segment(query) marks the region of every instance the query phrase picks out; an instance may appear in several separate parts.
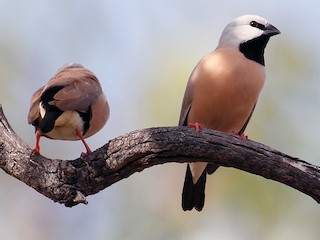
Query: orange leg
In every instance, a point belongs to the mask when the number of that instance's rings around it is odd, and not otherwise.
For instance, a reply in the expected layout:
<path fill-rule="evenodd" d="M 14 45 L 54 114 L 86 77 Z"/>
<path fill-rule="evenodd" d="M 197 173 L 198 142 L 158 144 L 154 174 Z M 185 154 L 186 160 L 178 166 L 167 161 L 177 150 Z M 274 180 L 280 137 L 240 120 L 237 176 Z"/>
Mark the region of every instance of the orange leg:
<path fill-rule="evenodd" d="M 39 156 L 40 152 L 40 144 L 39 146 L 41 135 L 42 135 L 40 131 L 38 129 L 36 132 L 36 144 L 34 150 L 33 148 L 33 153 L 38 154 Z"/>
<path fill-rule="evenodd" d="M 197 123 L 189 123 L 188 126 L 192 128 L 195 128 L 196 132 L 200 132 L 201 126 L 201 124 L 196 122 Z"/>
<path fill-rule="evenodd" d="M 85 141 L 83 137 L 81 132 L 77 130 L 76 129 L 76 134 L 80 139 L 84 145 L 86 149 L 86 153 L 81 152 L 83 153 L 81 153 L 81 157 L 85 157 L 89 155 L 92 152 L 88 145 Z"/>

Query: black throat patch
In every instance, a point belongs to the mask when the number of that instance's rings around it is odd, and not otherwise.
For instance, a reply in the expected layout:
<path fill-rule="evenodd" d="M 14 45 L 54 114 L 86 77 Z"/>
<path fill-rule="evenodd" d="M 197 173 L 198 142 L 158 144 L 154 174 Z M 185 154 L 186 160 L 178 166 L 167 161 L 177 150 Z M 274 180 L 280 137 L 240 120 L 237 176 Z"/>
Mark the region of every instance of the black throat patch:
<path fill-rule="evenodd" d="M 263 35 L 259 37 L 248 41 L 244 43 L 240 44 L 239 49 L 247 58 L 256 62 L 264 66 L 265 65 L 264 56 L 264 50 L 268 42 L 270 37 L 268 36 Z"/>

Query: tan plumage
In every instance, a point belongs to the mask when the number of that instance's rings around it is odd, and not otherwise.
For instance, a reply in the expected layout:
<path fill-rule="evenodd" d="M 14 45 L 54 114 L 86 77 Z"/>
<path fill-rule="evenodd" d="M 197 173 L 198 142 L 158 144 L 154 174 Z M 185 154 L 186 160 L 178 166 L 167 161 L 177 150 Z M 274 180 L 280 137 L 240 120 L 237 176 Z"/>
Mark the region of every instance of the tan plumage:
<path fill-rule="evenodd" d="M 186 109 L 191 105 L 188 117 L 188 122 L 193 123 L 197 122 L 206 128 L 213 128 L 217 130 L 231 132 L 240 130 L 248 117 L 254 106 L 265 79 L 265 71 L 263 66 L 255 62 L 245 58 L 245 56 L 236 49 L 221 48 L 216 50 L 205 57 L 201 60 L 192 73 L 188 84 L 186 90 L 181 111 L 181 116 L 183 116 Z M 180 118 L 180 125 L 185 119 Z M 243 71 L 243 69 L 252 69 L 249 71 Z M 237 76 L 238 81 L 235 81 L 234 76 Z M 224 70 L 223 66 L 229 66 Z M 218 68 L 222 65 L 222 69 Z"/>
<path fill-rule="evenodd" d="M 186 89 L 181 110 L 179 125 L 198 124 L 205 128 L 209 128 L 226 132 L 232 132 L 243 133 L 250 119 L 252 113 L 265 80 L 265 72 L 263 56 L 263 50 L 270 36 L 280 33 L 279 31 L 260 17 L 252 15 L 245 15 L 231 22 L 225 29 L 220 39 L 220 43 L 216 49 L 201 60 L 194 69 L 189 79 Z M 191 163 L 188 164 L 182 199 L 182 206 L 184 210 L 191 210 L 194 206 L 198 211 L 202 210 L 204 203 L 204 191 L 206 179 L 206 170 L 212 174 L 219 166 L 209 166 L 205 163 Z M 256 40 L 253 47 L 250 45 L 252 40 Z M 258 24 L 258 30 L 251 24 Z M 269 31 L 266 35 L 262 35 L 268 31 Z M 247 33 L 247 39 L 244 38 Z"/>
<path fill-rule="evenodd" d="M 44 136 L 52 139 L 65 140 L 82 140 L 86 148 L 88 155 L 91 151 L 84 139 L 91 136 L 100 130 L 105 124 L 109 116 L 109 106 L 98 80 L 92 72 L 78 64 L 73 64 L 64 67 L 56 73 L 54 77 L 50 79 L 48 83 L 35 92 L 31 99 L 31 104 L 28 116 L 28 123 L 34 125 L 36 129 L 37 139 L 34 151 L 40 153 L 39 142 L 40 136 Z"/>

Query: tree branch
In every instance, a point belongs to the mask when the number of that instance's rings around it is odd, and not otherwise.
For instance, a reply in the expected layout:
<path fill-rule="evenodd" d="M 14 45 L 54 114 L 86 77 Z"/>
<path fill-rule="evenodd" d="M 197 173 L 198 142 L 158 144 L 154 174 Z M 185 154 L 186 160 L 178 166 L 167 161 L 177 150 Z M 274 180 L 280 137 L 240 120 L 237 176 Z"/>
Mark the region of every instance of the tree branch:
<path fill-rule="evenodd" d="M 235 168 L 283 183 L 308 195 L 320 204 L 320 167 L 308 163 L 280 152 L 262 144 L 249 140 L 244 141 L 237 136 L 203 128 L 199 134 L 192 129 L 185 127 L 163 127 L 138 130 L 120 136 L 112 140 L 86 158 L 80 158 L 68 161 L 64 160 L 50 159 L 33 154 L 31 148 L 13 131 L 4 115 L 0 104 L 0 167 L 7 173 L 20 180 L 54 201 L 64 204 L 69 207 L 82 203 L 86 203 L 86 196 L 94 194 L 120 180 L 128 177 L 135 172 L 139 172 L 154 165 L 172 162 L 206 162 L 218 164 L 222 166 Z"/>

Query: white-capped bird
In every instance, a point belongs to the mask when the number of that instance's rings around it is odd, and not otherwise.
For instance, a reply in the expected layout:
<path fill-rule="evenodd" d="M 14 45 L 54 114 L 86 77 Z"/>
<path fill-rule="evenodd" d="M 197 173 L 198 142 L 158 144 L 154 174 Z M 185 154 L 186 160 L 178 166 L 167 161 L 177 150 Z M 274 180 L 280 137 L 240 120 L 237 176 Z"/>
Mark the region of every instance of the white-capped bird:
<path fill-rule="evenodd" d="M 270 37 L 279 34 L 279 30 L 267 22 L 264 18 L 254 15 L 245 15 L 235 19 L 228 24 L 223 31 L 216 49 L 200 60 L 190 76 L 185 92 L 180 116 L 179 125 L 182 126 L 190 125 L 213 129 L 225 132 L 235 132 L 242 136 L 249 121 L 255 107 L 260 91 L 264 85 L 265 77 L 265 73 L 264 50 Z M 217 165 L 202 163 L 188 163 L 182 195 L 182 207 L 184 211 L 194 209 L 201 211 L 204 206 L 206 175 L 214 172 L 218 167 Z"/>
<path fill-rule="evenodd" d="M 86 153 L 82 153 L 82 156 L 86 156 L 92 152 L 84 139 L 91 136 L 99 131 L 105 124 L 109 116 L 109 106 L 100 84 L 96 76 L 90 71 L 79 64 L 72 64 L 64 66 L 51 78 L 47 84 L 34 93 L 31 99 L 31 104 L 28 116 L 28 123 L 36 127 L 36 145 L 33 152 L 39 155 L 40 151 L 39 143 L 41 135 L 51 139 L 64 140 L 81 140 L 86 148 Z"/>

